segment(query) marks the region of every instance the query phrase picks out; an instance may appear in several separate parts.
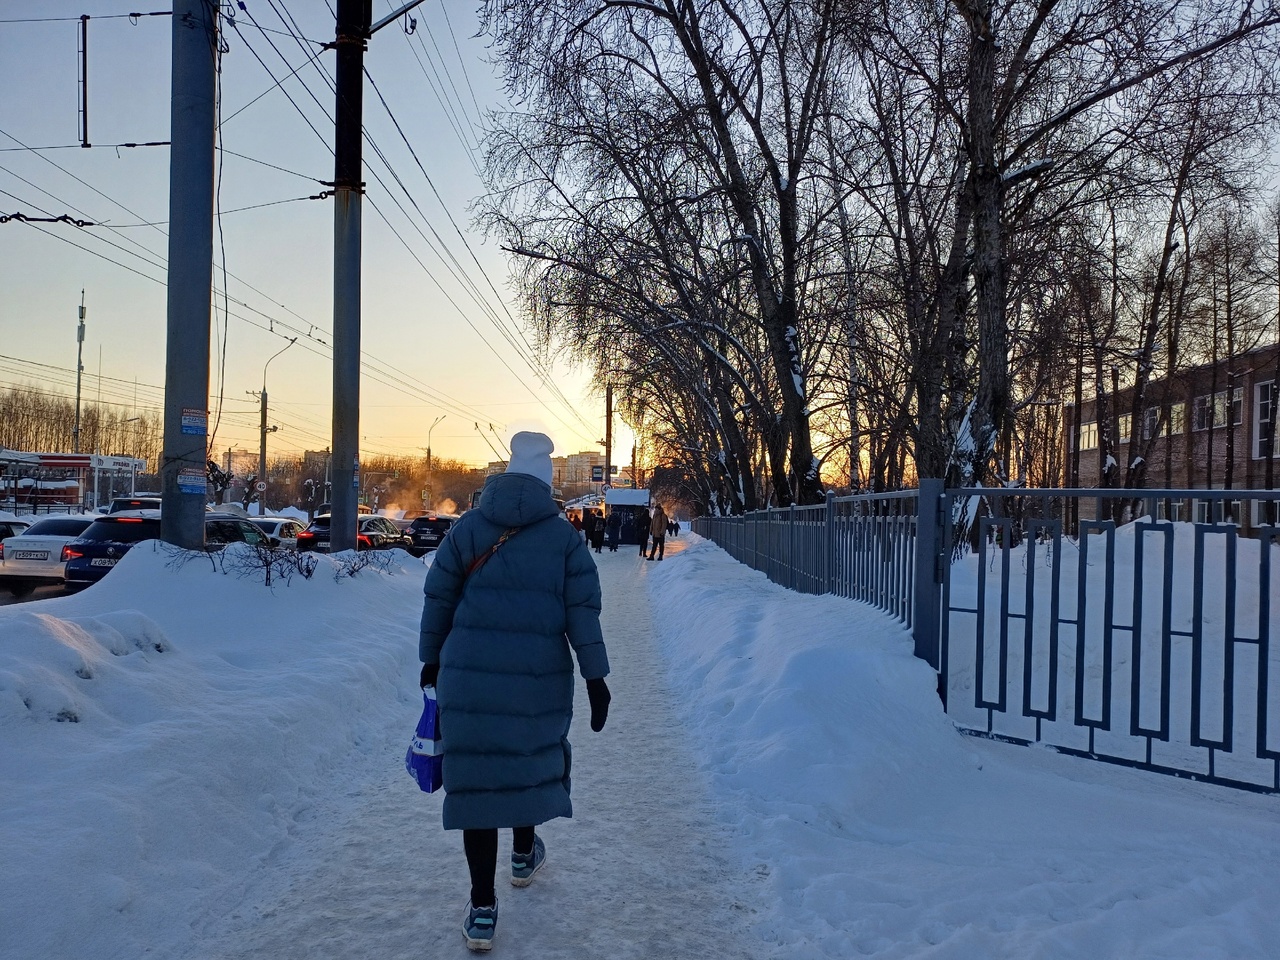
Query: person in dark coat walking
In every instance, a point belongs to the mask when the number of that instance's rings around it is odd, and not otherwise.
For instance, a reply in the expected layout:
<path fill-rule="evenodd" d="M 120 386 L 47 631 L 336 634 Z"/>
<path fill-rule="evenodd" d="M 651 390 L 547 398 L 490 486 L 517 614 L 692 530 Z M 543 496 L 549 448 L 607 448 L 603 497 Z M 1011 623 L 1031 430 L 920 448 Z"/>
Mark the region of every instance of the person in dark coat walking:
<path fill-rule="evenodd" d="M 634 520 L 635 528 L 639 542 L 639 554 L 642 558 L 646 552 L 651 522 L 651 516 L 647 507 L 641 507 L 634 515 Z"/>
<path fill-rule="evenodd" d="M 601 590 L 593 558 L 572 525 L 563 521 L 551 493 L 551 440 L 543 434 L 522 432 L 513 436 L 507 471 L 487 478 L 479 507 L 462 515 L 438 550 L 426 578 L 419 647 L 422 685 L 437 687 L 443 753 L 443 828 L 461 830 L 472 886 L 462 929 L 470 950 L 489 950 L 496 927 L 497 900 L 494 888 L 499 828 L 513 828 L 511 884 L 526 887 L 546 860 L 545 846 L 534 827 L 557 817 L 571 817 L 569 732 L 573 700 L 573 655 L 587 687 L 594 732 L 605 725 L 610 695 L 604 680 L 609 664 L 600 626 Z"/>
<path fill-rule="evenodd" d="M 610 552 L 616 552 L 618 547 L 621 532 L 622 520 L 621 513 L 615 510 L 610 512 L 606 520 L 605 526 L 606 536 L 606 543 Z"/>
<path fill-rule="evenodd" d="M 593 509 L 589 515 L 588 538 L 591 546 L 597 554 L 601 552 L 605 537 L 605 519 L 599 511 Z"/>

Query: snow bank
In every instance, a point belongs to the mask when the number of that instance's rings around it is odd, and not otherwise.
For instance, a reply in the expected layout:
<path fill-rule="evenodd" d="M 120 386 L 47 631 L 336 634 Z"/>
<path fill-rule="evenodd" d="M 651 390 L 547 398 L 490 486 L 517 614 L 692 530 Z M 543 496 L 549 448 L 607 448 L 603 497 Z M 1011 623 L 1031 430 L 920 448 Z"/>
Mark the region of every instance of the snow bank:
<path fill-rule="evenodd" d="M 172 956 L 190 935 L 189 921 L 270 859 L 336 766 L 373 729 L 382 729 L 387 711 L 404 711 L 417 669 L 414 617 L 404 615 L 419 605 L 424 567 L 417 560 L 335 581 L 336 562 L 322 556 L 314 577 L 265 587 L 262 581 L 222 574 L 203 556 L 177 568 L 157 543 L 132 549 L 105 581 L 74 597 L 0 609 L 0 780 L 5 784 L 0 809 L 0 955 L 17 958 Z"/>
<path fill-rule="evenodd" d="M 1052 753 L 961 736 L 941 711 L 932 670 L 912 657 L 908 632 L 887 617 L 855 601 L 790 593 L 691 534 L 691 547 L 650 575 L 651 594 L 660 609 L 682 611 L 657 626 L 683 721 L 703 739 L 702 761 L 743 873 L 764 878 L 755 930 L 778 960 L 797 957 L 1022 960 L 1029 958 L 1248 958 L 1272 955 L 1280 930 L 1274 891 L 1280 889 L 1280 806 L 1275 799 L 1113 767 Z"/>

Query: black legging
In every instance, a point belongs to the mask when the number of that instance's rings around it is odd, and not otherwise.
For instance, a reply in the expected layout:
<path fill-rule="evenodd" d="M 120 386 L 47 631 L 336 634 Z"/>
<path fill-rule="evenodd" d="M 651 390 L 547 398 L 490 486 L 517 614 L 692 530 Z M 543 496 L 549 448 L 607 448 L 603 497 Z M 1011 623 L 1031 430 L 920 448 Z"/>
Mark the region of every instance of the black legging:
<path fill-rule="evenodd" d="M 498 840 L 498 829 L 469 829 L 463 831 L 463 843 L 471 879 L 471 902 L 473 906 L 488 906 L 496 903 L 494 884 L 497 862 Z M 513 828 L 513 851 L 524 854 L 533 851 L 535 830 L 533 826 Z"/>

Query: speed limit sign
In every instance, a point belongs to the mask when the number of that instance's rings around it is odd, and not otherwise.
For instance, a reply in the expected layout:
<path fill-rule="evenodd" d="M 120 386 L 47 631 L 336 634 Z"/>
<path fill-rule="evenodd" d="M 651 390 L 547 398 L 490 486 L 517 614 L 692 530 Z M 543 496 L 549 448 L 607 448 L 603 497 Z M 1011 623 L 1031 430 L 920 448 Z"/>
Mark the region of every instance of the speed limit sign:
<path fill-rule="evenodd" d="M 267 485 L 266 481 L 260 480 L 254 484 L 254 489 L 258 492 L 263 492 L 267 489 Z"/>

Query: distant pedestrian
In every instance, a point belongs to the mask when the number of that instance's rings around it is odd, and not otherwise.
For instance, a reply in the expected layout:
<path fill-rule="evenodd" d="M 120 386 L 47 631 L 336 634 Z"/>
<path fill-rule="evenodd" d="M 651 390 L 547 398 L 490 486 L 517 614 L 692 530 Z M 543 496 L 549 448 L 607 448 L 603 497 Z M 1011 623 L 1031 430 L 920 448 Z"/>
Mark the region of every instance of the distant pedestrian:
<path fill-rule="evenodd" d="M 639 554 L 642 558 L 645 555 L 648 542 L 651 520 L 651 516 L 647 507 L 641 507 L 634 515 L 634 520 L 635 528 L 639 544 Z"/>
<path fill-rule="evenodd" d="M 546 860 L 545 844 L 534 827 L 557 817 L 571 817 L 569 731 L 573 701 L 573 652 L 591 704 L 591 728 L 598 732 L 605 724 L 610 696 L 605 680 L 609 665 L 600 627 L 601 589 L 595 564 L 577 534 L 566 529 L 552 495 L 551 439 L 542 434 L 522 432 L 512 437 L 507 472 L 488 477 L 479 508 L 467 512 L 452 526 L 427 574 L 420 634 L 421 685 L 437 687 L 443 750 L 443 828 L 461 831 L 472 887 L 462 930 L 470 950 L 490 950 L 497 920 L 495 882 L 499 828 L 512 828 L 511 884 L 526 887 Z"/>
<path fill-rule="evenodd" d="M 662 560 L 664 551 L 667 526 L 667 517 L 662 506 L 658 505 L 654 510 L 650 527 L 653 543 L 647 559 L 651 561 L 655 559 L 655 551 L 658 560 Z"/>
<path fill-rule="evenodd" d="M 616 552 L 619 544 L 622 521 L 621 513 L 616 510 L 610 512 L 606 520 L 605 528 L 606 534 L 606 543 L 610 552 Z"/>
<path fill-rule="evenodd" d="M 601 553 L 605 537 L 605 519 L 599 511 L 593 509 L 588 516 L 586 528 L 590 545 L 596 553 Z"/>

